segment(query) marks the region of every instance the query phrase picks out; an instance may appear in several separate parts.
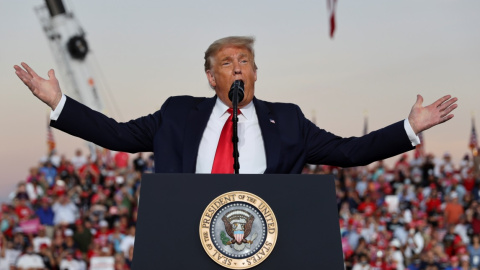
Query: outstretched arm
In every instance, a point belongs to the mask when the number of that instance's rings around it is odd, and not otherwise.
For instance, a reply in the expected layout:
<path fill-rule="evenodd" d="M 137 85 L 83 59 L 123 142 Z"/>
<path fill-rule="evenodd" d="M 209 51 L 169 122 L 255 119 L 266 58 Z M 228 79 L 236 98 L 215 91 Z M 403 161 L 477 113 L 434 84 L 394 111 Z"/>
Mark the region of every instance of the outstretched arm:
<path fill-rule="evenodd" d="M 415 104 L 413 106 L 409 115 L 408 120 L 415 134 L 417 134 L 434 126 L 442 123 L 452 119 L 455 115 L 450 114 L 453 110 L 457 108 L 457 104 L 454 103 L 459 99 L 453 98 L 449 95 L 444 96 L 433 103 L 425 107 L 422 107 L 423 99 L 422 95 L 417 95 L 417 99 Z"/>
<path fill-rule="evenodd" d="M 49 80 L 47 80 L 37 75 L 37 73 L 26 64 L 22 62 L 21 67 L 17 65 L 14 66 L 15 72 L 20 79 L 31 91 L 36 97 L 46 104 L 54 111 L 60 101 L 62 94 L 57 77 L 56 79 L 54 71 L 52 68 L 48 73 Z"/>

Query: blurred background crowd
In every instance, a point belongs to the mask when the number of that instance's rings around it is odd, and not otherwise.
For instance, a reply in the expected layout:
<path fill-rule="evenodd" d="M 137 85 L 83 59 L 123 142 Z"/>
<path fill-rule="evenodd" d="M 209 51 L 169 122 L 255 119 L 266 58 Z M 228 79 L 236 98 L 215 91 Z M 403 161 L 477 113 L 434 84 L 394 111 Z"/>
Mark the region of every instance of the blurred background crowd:
<path fill-rule="evenodd" d="M 24 181 L 19 182 L 15 190 L 10 193 L 9 202 L 2 203 L 0 214 L 0 270 L 23 269 L 59 269 L 63 270 L 98 269 L 130 269 L 132 261 L 140 186 L 141 173 L 154 172 L 153 156 L 144 158 L 141 153 L 132 159 L 128 153 L 119 152 L 114 154 L 107 150 L 98 151 L 94 157 L 83 154 L 79 149 L 72 158 L 68 159 L 64 156 L 58 156 L 53 150 L 48 157 L 44 157 L 37 166 L 32 167 Z"/>
<path fill-rule="evenodd" d="M 306 165 L 303 174 L 333 174 L 335 178 L 338 211 L 346 270 L 369 270 L 438 269 L 471 270 L 480 269 L 480 157 L 474 152 L 465 156 L 459 164 L 454 164 L 448 152 L 439 158 L 431 155 L 419 155 L 416 150 L 413 158 L 409 158 L 407 154 L 400 156 L 393 166 L 389 167 L 382 161 L 364 167 L 344 168 L 318 165 Z M 37 166 L 33 166 L 24 180 L 11 192 L 8 202 L 2 203 L 0 214 L 0 270 L 25 269 L 97 270 L 112 269 L 119 270 L 130 269 L 132 261 L 141 175 L 154 172 L 153 155 L 142 153 L 131 155 L 121 152 L 113 153 L 107 150 L 98 150 L 94 156 L 77 151 L 73 157 L 58 156 L 53 149 L 49 156 L 42 158 Z"/>
<path fill-rule="evenodd" d="M 405 154 L 400 157 L 390 169 L 382 160 L 368 167 L 348 168 L 344 169 L 326 166 L 307 166 L 304 173 L 333 173 L 336 177 L 336 191 L 343 249 L 346 269 L 360 270 L 418 270 L 422 269 L 433 270 L 480 270 L 480 175 L 479 170 L 480 158 L 474 151 L 471 155 L 467 154 L 459 164 L 454 164 L 449 153 L 437 158 L 430 154 L 411 159 Z"/>

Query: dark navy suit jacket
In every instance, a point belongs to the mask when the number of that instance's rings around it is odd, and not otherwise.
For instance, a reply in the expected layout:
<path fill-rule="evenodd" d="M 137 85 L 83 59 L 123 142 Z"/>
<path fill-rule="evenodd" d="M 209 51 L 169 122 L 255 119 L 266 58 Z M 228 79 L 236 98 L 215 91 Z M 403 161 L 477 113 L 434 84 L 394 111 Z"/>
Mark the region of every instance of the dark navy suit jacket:
<path fill-rule="evenodd" d="M 216 101 L 216 97 L 204 98 L 186 96 L 169 97 L 158 112 L 124 123 L 120 123 L 100 113 L 95 111 L 68 97 L 62 112 L 56 121 L 51 121 L 51 126 L 99 145 L 112 150 L 130 152 L 154 152 L 155 160 L 155 169 L 157 173 L 194 173 L 200 141 Z M 284 103 L 271 103 L 254 98 L 254 103 L 264 142 L 267 165 L 265 173 L 300 173 L 306 163 L 331 165 L 345 167 L 364 165 L 402 153 L 413 148 L 401 121 L 361 137 L 342 138 L 317 127 L 305 117 L 297 105 Z"/>

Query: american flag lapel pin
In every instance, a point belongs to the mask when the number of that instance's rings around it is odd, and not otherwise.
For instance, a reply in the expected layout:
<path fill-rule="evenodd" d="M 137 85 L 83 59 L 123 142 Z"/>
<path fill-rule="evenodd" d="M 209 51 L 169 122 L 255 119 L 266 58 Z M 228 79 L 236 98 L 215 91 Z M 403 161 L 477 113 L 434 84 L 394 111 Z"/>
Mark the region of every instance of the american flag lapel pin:
<path fill-rule="evenodd" d="M 275 120 L 271 119 L 270 120 L 269 119 L 270 123 L 275 124 Z"/>

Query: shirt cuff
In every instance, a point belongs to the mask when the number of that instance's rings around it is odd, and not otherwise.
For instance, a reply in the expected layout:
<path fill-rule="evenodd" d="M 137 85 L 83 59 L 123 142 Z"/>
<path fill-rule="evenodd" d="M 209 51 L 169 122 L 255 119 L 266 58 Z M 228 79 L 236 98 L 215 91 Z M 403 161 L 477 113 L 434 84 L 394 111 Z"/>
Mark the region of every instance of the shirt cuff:
<path fill-rule="evenodd" d="M 60 115 L 66 102 L 66 97 L 63 93 L 61 99 L 59 102 L 55 109 L 56 110 L 51 111 L 50 116 L 50 120 L 52 120 L 56 121 Z"/>
<path fill-rule="evenodd" d="M 413 146 L 419 145 L 421 143 L 420 138 L 416 135 L 411 126 L 407 117 L 407 119 L 404 120 L 404 127 L 408 137 L 409 138 L 412 145 Z"/>

